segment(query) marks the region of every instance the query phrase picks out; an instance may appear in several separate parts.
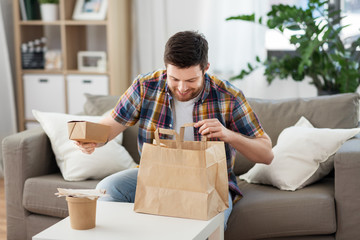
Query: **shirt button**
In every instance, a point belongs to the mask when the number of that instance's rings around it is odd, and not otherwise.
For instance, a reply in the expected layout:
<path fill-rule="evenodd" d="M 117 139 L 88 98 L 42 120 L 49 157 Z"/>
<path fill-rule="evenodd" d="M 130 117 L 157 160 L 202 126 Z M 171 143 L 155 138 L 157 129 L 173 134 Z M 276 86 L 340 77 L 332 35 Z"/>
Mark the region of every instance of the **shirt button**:
<path fill-rule="evenodd" d="M 172 127 L 172 124 L 168 125 L 171 127 Z"/>

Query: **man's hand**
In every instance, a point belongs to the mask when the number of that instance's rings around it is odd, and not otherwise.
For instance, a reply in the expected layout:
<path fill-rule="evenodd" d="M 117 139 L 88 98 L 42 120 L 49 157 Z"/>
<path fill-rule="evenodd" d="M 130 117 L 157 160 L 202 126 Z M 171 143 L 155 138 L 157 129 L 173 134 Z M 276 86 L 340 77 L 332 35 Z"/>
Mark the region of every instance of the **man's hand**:
<path fill-rule="evenodd" d="M 236 132 L 232 131 L 221 124 L 221 122 L 217 119 L 206 119 L 196 123 L 194 126 L 199 128 L 200 134 L 204 135 L 209 138 L 218 138 L 222 141 L 228 143 L 250 160 L 256 163 L 260 163 L 269 164 L 272 162 L 273 156 L 271 139 L 269 137 L 266 133 L 258 137 L 249 137 Z"/>
<path fill-rule="evenodd" d="M 117 122 L 109 115 L 100 121 L 99 123 L 110 126 L 111 128 L 110 133 L 108 137 L 108 141 L 110 141 L 127 128 L 127 126 L 122 125 Z M 85 142 L 75 141 L 75 143 L 83 153 L 90 154 L 92 154 L 95 150 L 95 148 L 104 146 L 107 143 L 103 143 Z"/>
<path fill-rule="evenodd" d="M 231 131 L 224 126 L 222 124 L 219 120 L 215 118 L 216 119 L 206 119 L 198 122 L 193 126 L 199 128 L 199 134 L 204 135 L 209 138 L 219 138 L 221 141 L 228 142 L 230 138 Z"/>
<path fill-rule="evenodd" d="M 99 146 L 98 145 L 97 143 L 89 142 L 85 142 L 75 141 L 75 143 L 83 153 L 90 154 L 91 154 L 96 150 L 94 149 Z"/>

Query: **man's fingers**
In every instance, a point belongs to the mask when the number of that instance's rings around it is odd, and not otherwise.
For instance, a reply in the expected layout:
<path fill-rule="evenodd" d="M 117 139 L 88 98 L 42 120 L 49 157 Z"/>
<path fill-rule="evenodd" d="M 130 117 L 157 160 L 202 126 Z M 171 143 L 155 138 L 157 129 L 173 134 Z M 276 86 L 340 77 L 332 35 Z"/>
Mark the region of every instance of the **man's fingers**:
<path fill-rule="evenodd" d="M 203 135 L 210 134 L 219 130 L 219 123 L 217 119 L 206 119 L 208 120 L 199 121 L 197 125 L 197 126 L 201 128 L 199 128 L 199 133 Z"/>
<path fill-rule="evenodd" d="M 204 125 L 204 124 L 208 124 L 209 123 L 219 121 L 216 119 L 203 119 L 205 120 L 201 120 L 194 124 L 194 127 L 200 127 Z"/>
<path fill-rule="evenodd" d="M 93 153 L 96 147 L 96 143 L 86 142 L 75 141 L 75 145 L 77 145 L 80 150 L 84 153 L 89 154 Z"/>
<path fill-rule="evenodd" d="M 86 142 L 75 142 L 77 146 L 78 145 L 80 147 L 85 148 L 92 147 L 96 147 L 96 143 Z"/>
<path fill-rule="evenodd" d="M 94 148 L 93 150 L 81 150 L 83 153 L 88 154 L 92 154 L 94 152 Z"/>

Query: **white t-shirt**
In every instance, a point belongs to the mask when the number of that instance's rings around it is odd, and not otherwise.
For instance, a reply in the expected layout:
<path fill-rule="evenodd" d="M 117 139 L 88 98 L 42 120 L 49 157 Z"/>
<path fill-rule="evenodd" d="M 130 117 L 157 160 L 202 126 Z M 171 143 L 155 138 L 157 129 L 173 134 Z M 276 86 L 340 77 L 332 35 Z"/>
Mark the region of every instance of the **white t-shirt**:
<path fill-rule="evenodd" d="M 188 101 L 184 102 L 179 101 L 175 98 L 173 98 L 173 104 L 174 112 L 173 110 L 174 120 L 174 130 L 178 133 L 180 133 L 180 127 L 185 124 L 188 123 L 192 123 L 193 121 L 193 111 L 195 103 L 200 97 L 202 91 L 201 91 L 198 96 Z M 186 127 L 185 129 L 184 136 L 184 140 L 187 141 L 194 141 L 194 128 L 192 127 Z"/>

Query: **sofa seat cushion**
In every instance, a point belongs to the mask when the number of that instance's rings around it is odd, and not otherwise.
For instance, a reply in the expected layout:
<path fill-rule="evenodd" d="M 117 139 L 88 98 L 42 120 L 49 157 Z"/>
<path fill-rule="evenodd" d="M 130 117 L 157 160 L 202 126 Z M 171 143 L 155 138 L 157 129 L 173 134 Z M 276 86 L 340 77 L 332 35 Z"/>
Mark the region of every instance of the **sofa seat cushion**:
<path fill-rule="evenodd" d="M 239 180 L 239 186 L 244 196 L 241 200 L 234 205 L 233 210 L 230 216 L 226 233 L 226 238 L 233 239 L 258 239 L 276 237 L 318 235 L 322 235 L 333 234 L 336 230 L 336 218 L 334 194 L 334 178 L 325 178 L 315 184 L 293 192 L 279 190 L 271 186 L 251 184 Z"/>
<path fill-rule="evenodd" d="M 27 179 L 24 184 L 23 205 L 25 209 L 31 212 L 50 216 L 63 218 L 68 216 L 68 210 L 66 201 L 64 197 L 60 198 L 54 195 L 57 191 L 57 188 L 90 189 L 95 188 L 99 180 L 91 180 L 75 182 L 71 182 L 65 181 L 60 173 L 55 174 L 47 175 Z"/>

